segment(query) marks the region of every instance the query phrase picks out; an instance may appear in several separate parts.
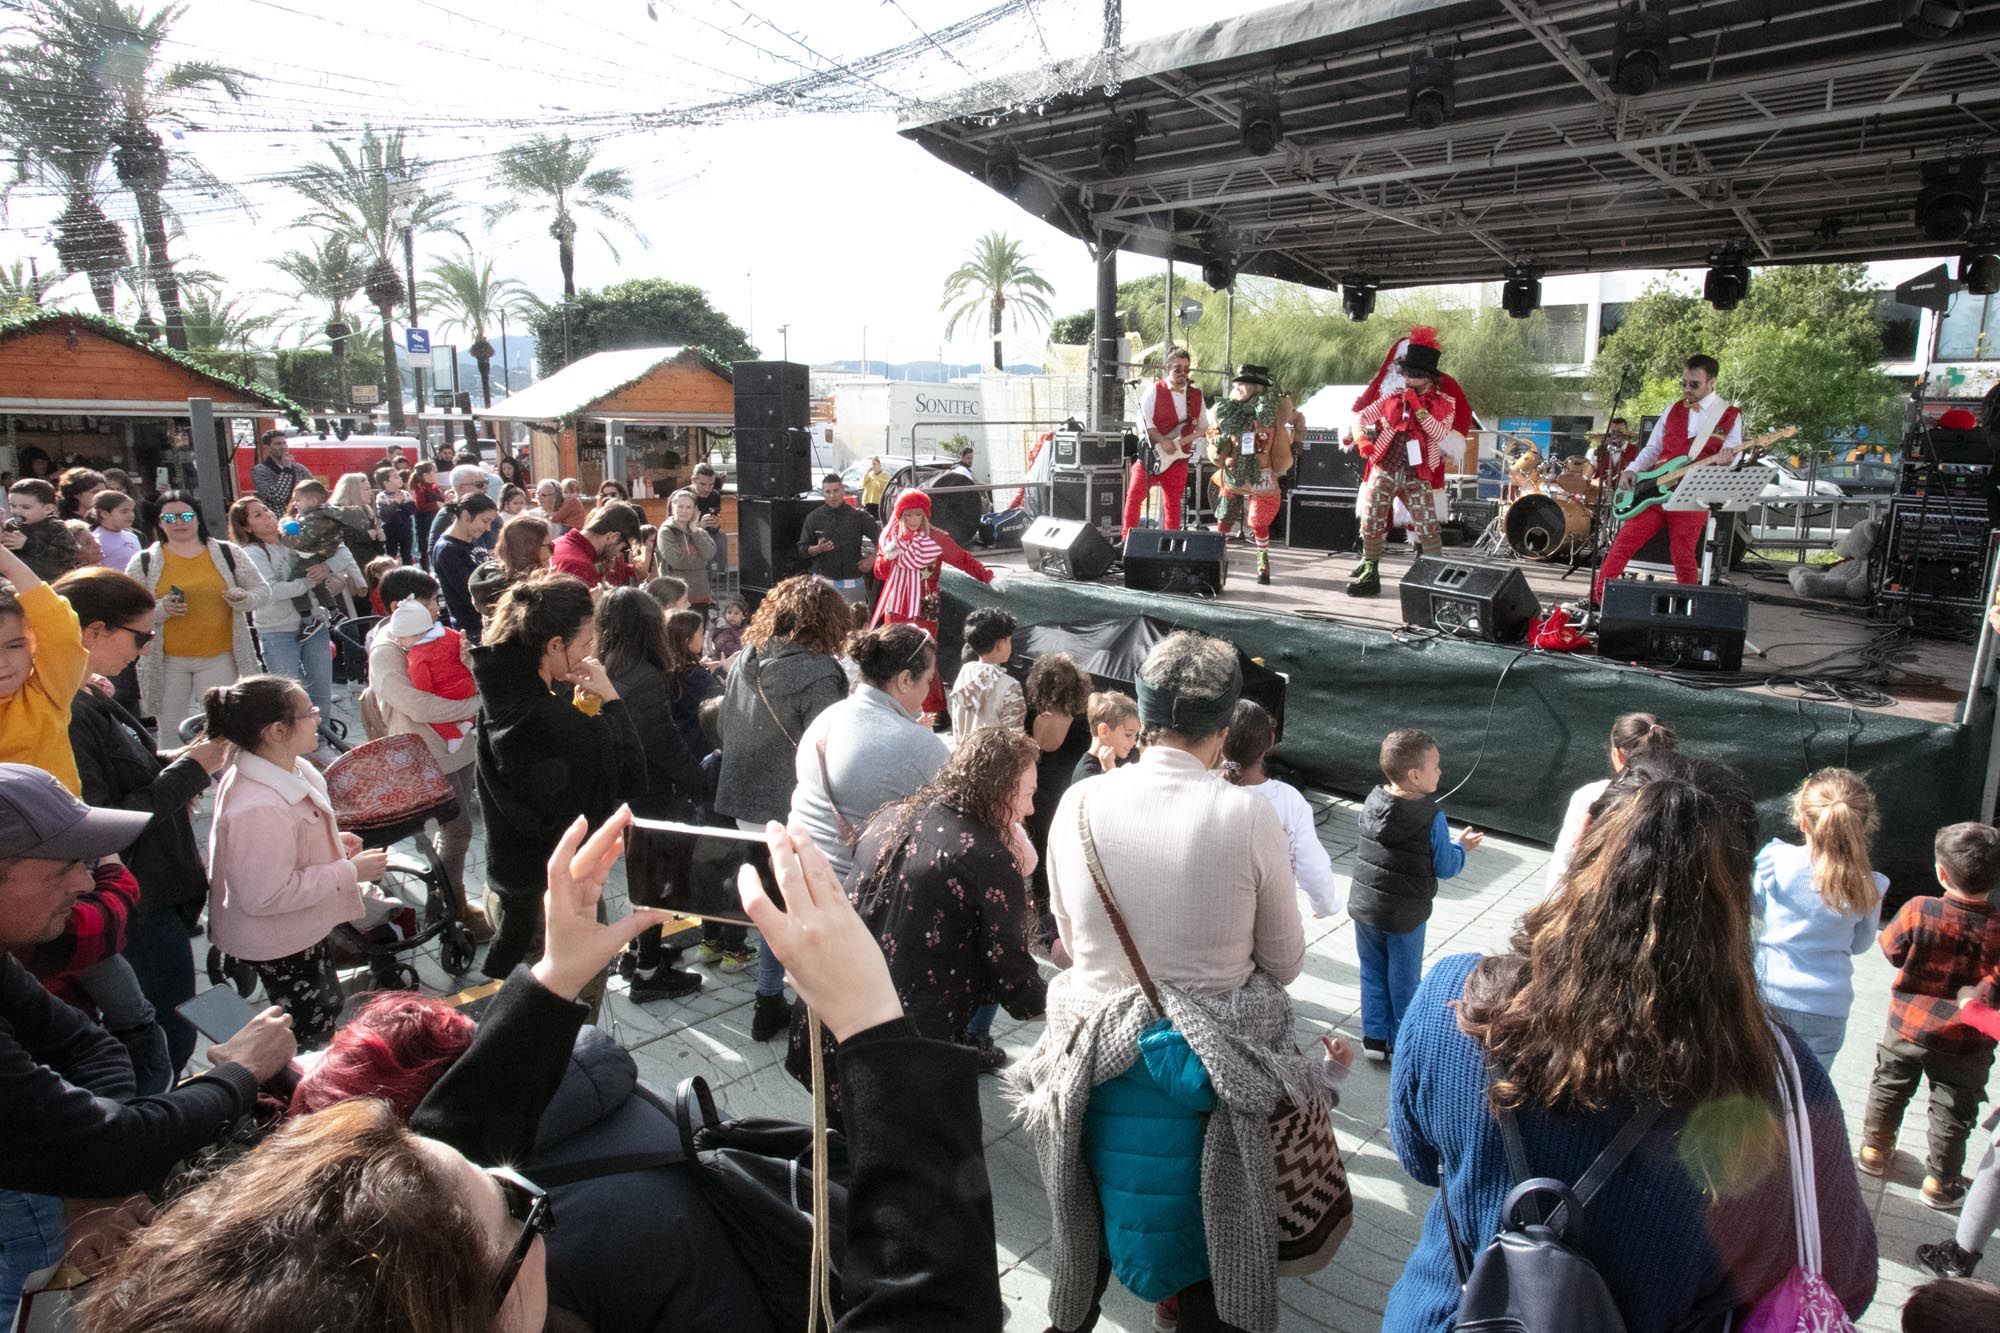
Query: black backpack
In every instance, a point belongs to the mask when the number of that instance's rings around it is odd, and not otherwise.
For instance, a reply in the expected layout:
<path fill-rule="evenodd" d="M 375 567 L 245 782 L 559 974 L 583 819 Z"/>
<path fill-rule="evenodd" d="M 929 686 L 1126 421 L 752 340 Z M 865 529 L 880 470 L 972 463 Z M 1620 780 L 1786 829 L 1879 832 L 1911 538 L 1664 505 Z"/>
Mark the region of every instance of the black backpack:
<path fill-rule="evenodd" d="M 1453 1257 L 1461 1280 L 1461 1299 L 1453 1328 L 1471 1333 L 1625 1333 L 1626 1323 L 1595 1264 L 1572 1242 L 1591 1200 L 1657 1121 L 1663 1109 L 1658 1103 L 1638 1108 L 1573 1188 L 1559 1179 L 1532 1176 L 1517 1122 L 1511 1111 L 1497 1115 L 1515 1185 L 1502 1205 L 1498 1234 L 1474 1260 L 1461 1241 L 1447 1201 L 1441 1193 Z M 1544 1220 L 1538 1198 L 1552 1197 L 1555 1205 Z"/>

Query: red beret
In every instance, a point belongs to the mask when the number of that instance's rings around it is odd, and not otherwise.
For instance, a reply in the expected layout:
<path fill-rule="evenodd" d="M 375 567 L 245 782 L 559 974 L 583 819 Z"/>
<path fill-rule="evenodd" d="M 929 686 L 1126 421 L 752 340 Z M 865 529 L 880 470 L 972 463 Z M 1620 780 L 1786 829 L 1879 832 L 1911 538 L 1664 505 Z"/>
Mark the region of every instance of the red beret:
<path fill-rule="evenodd" d="M 1977 430 L 1978 422 L 1973 412 L 1965 408 L 1954 408 L 1942 414 L 1937 423 L 1940 428 L 1952 430 Z"/>

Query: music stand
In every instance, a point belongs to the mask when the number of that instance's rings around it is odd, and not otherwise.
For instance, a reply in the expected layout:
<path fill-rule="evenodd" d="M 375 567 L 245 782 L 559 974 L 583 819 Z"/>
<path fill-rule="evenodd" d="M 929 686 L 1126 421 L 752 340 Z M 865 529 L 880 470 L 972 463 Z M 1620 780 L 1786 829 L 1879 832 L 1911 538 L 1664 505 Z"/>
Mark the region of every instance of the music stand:
<path fill-rule="evenodd" d="M 1709 519 L 1704 533 L 1704 545 L 1700 581 L 1704 585 L 1713 584 L 1714 578 L 1716 515 L 1727 512 L 1747 512 L 1760 498 L 1767 481 L 1763 469 L 1711 466 L 1690 469 L 1663 507 L 1670 511 L 1706 511 Z"/>

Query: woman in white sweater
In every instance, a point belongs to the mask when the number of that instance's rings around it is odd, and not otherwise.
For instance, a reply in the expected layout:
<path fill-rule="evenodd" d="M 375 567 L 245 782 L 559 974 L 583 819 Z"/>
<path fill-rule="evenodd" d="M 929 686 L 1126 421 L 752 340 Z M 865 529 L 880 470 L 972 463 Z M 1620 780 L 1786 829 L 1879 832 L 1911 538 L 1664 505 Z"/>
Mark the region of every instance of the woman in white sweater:
<path fill-rule="evenodd" d="M 329 624 L 322 618 L 307 628 L 301 609 L 313 606 L 312 588 L 344 582 L 349 591 L 366 587 L 361 571 L 344 545 L 337 547 L 325 563 L 307 570 L 285 541 L 277 518 L 260 499 L 249 495 L 236 501 L 229 510 L 231 536 L 268 587 L 271 597 L 251 614 L 267 672 L 299 681 L 324 719 L 332 717 L 332 667 Z"/>
<path fill-rule="evenodd" d="M 1609 759 L 1613 776 L 1623 771 L 1631 759 L 1643 753 L 1675 751 L 1677 744 L 1677 735 L 1652 714 L 1635 712 L 1622 715 L 1615 720 L 1610 732 Z M 1609 786 L 1608 778 L 1584 784 L 1570 795 L 1560 831 L 1553 845 L 1546 878 L 1546 892 L 1552 894 L 1566 872 L 1587 825 L 1590 808 Z"/>

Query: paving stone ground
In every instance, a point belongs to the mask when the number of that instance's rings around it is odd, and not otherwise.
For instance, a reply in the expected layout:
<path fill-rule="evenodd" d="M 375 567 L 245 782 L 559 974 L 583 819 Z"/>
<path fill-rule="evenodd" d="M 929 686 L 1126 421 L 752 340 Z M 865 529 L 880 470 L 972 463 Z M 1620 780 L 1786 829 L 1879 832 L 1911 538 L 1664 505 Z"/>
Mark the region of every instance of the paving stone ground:
<path fill-rule="evenodd" d="M 1432 1192 L 1404 1175 L 1388 1142 L 1386 1073 L 1365 1064 L 1350 1077 L 1335 1119 L 1356 1200 L 1356 1225 L 1337 1258 L 1317 1276 L 1281 1281 L 1282 1330 L 1377 1330 L 1388 1293 L 1418 1235 Z M 642 1076 L 666 1088 L 699 1073 L 721 1094 L 729 1113 L 808 1118 L 809 1099 L 782 1068 L 783 1038 L 757 1044 L 748 1036 L 755 978 L 705 970 L 706 988 L 691 999 L 635 1004 L 615 980 L 604 1002 L 600 1023 L 634 1054 Z M 981 1096 L 987 1157 L 995 1204 L 1002 1286 L 1010 1329 L 1037 1330 L 1046 1326 L 1048 1211 L 1031 1146 L 1010 1119 L 996 1079 L 983 1079 Z M 1491 834 L 1460 876 L 1443 884 L 1426 937 L 1426 957 L 1501 949 L 1522 912 L 1542 895 L 1548 850 Z M 1924 1110 L 1914 1103 L 1906 1119 L 1897 1164 L 1885 1181 L 1861 1175 L 1862 1194 L 1874 1211 L 1882 1253 L 1879 1296 L 1857 1326 L 1865 1333 L 1890 1333 L 1910 1288 L 1924 1278 L 1912 1259 L 1915 1245 L 1949 1235 L 1953 1215 L 1937 1214 L 1919 1202 Z M 1291 988 L 1302 1042 L 1332 1027 L 1358 1046 L 1359 991 L 1351 922 L 1344 914 L 1307 922 L 1308 955 L 1305 971 Z M 1852 1139 L 1858 1129 L 1877 1037 L 1887 1017 L 1890 966 L 1876 953 L 1856 959 L 1856 1000 L 1847 1041 L 1832 1071 Z M 1325 814 L 1319 829 L 1344 888 L 1356 841 L 1353 802 L 1308 792 Z M 1100 1329 L 1142 1333 L 1151 1328 L 1150 1309 L 1113 1284 Z M 1013 1021 L 1003 1012 L 993 1034 L 1017 1058 L 1032 1048 L 1042 1025 Z M 476 838 L 467 877 L 476 892 L 484 881 L 484 837 Z M 421 967 L 428 987 L 441 992 L 456 988 L 431 958 Z M 622 909 L 622 888 L 613 895 L 613 911 Z"/>

